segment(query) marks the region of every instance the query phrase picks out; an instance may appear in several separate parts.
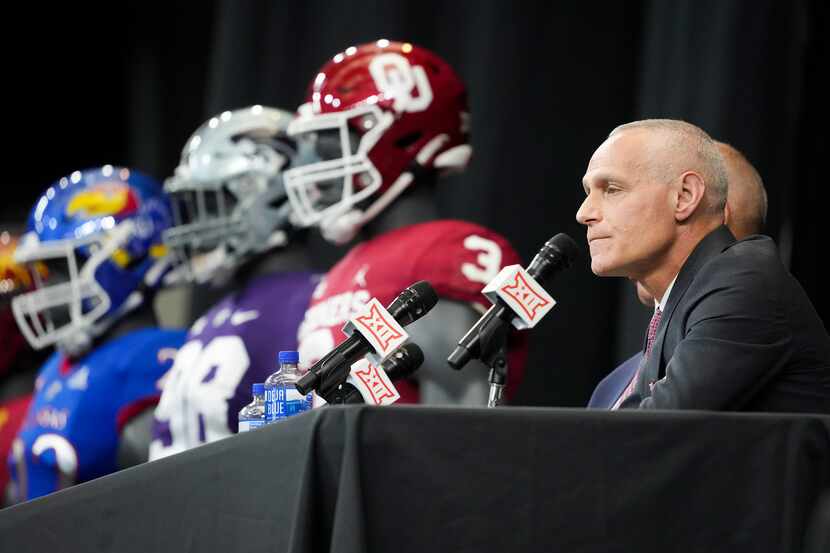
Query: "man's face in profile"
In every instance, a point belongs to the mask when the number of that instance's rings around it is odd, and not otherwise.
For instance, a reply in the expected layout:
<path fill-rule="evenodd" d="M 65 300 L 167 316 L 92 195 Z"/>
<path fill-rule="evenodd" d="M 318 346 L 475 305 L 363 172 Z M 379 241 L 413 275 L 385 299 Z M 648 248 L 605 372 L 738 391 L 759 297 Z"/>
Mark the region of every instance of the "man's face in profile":
<path fill-rule="evenodd" d="M 615 134 L 604 142 L 593 154 L 583 180 L 583 187 L 587 196 L 577 212 L 576 220 L 586 225 L 593 272 L 599 276 L 624 276 L 637 280 L 646 275 L 658 265 L 669 248 L 674 231 L 673 202 L 673 188 L 660 174 L 658 151 L 653 146 L 654 134 L 638 129 L 630 129 Z"/>

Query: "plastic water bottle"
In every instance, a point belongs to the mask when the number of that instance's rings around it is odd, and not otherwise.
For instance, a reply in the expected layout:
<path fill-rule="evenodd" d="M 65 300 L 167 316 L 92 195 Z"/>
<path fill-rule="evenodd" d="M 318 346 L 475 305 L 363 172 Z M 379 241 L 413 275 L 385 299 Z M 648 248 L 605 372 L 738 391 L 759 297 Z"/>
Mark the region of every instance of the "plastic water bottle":
<path fill-rule="evenodd" d="M 238 432 L 240 433 L 255 429 L 265 424 L 265 410 L 264 387 L 264 383 L 254 383 L 252 387 L 253 401 L 241 409 L 238 415 Z"/>
<path fill-rule="evenodd" d="M 265 380 L 265 420 L 267 424 L 310 410 L 313 402 L 313 394 L 302 395 L 295 387 L 295 383 L 301 378 L 302 374 L 298 368 L 299 356 L 298 351 L 280 351 L 278 355 L 279 369 Z"/>

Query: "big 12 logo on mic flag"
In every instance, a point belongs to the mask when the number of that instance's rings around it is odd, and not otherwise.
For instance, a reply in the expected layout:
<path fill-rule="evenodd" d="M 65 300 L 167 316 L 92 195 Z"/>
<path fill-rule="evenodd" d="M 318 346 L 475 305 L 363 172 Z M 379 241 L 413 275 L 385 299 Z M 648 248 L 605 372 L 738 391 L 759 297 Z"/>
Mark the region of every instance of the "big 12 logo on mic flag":
<path fill-rule="evenodd" d="M 494 304 L 499 297 L 514 311 L 518 318 L 514 318 L 512 322 L 513 326 L 520 330 L 534 327 L 552 308 L 557 303 L 538 282 L 519 265 L 511 265 L 503 268 L 493 280 L 482 291 Z"/>
<path fill-rule="evenodd" d="M 366 404 L 383 405 L 389 405 L 395 403 L 400 397 L 399 393 L 384 370 L 376 365 L 370 363 L 365 359 L 361 359 L 352 366 L 347 382 L 352 384 L 359 390 Z"/>
<path fill-rule="evenodd" d="M 359 313 L 353 316 L 343 328 L 345 334 L 350 335 L 355 331 L 359 332 L 369 343 L 374 351 L 365 356 L 375 365 L 380 365 L 387 357 L 408 340 L 409 336 L 403 328 L 376 298 L 372 298 Z"/>

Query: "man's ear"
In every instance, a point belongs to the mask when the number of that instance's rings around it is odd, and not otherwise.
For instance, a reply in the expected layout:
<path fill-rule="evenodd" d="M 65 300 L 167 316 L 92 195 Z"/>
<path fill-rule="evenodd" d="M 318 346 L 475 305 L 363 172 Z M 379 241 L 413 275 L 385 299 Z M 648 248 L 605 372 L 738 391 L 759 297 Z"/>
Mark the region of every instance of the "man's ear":
<path fill-rule="evenodd" d="M 703 203 L 706 189 L 706 185 L 702 177 L 699 173 L 692 171 L 687 171 L 680 176 L 680 183 L 675 210 L 675 219 L 679 222 L 685 222 L 698 208 Z"/>

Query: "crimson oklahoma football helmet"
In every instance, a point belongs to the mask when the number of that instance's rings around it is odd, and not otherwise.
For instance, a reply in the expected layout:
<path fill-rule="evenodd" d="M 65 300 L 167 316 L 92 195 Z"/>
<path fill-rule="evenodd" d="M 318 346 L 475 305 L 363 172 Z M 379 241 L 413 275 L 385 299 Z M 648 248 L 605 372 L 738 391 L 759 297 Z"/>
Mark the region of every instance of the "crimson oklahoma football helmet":
<path fill-rule="evenodd" d="M 468 142 L 468 110 L 465 86 L 452 68 L 434 53 L 412 44 L 380 40 L 368 44 L 348 48 L 323 66 L 311 84 L 307 101 L 299 108 L 297 117 L 289 124 L 288 133 L 298 139 L 312 141 L 320 160 L 291 168 L 284 175 L 286 189 L 297 223 L 303 226 L 318 225 L 326 239 L 342 244 L 352 239 L 358 229 L 377 215 L 411 184 L 416 174 L 425 170 L 441 173 L 463 170 L 473 150 Z"/>

